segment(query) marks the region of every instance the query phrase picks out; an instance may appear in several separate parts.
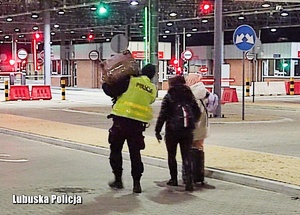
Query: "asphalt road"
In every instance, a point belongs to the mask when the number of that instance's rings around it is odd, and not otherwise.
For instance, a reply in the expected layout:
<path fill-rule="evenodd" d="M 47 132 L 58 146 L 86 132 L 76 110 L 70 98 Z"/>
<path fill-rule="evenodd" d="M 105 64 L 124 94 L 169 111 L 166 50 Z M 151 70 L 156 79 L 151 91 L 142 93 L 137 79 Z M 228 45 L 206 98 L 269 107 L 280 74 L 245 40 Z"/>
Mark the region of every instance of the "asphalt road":
<path fill-rule="evenodd" d="M 295 215 L 300 213 L 299 200 L 295 197 L 252 188 L 216 180 L 208 179 L 209 186 L 203 187 L 196 187 L 193 193 L 185 193 L 183 185 L 175 188 L 165 186 L 168 176 L 168 169 L 146 165 L 142 182 L 143 194 L 132 194 L 132 181 L 130 175 L 130 165 L 128 161 L 124 161 L 124 179 L 125 189 L 121 191 L 112 190 L 106 185 L 112 176 L 107 157 L 78 150 L 70 149 L 10 135 L 0 134 L 1 144 L 0 158 L 11 161 L 0 161 L 1 172 L 0 179 L 0 215 L 22 215 L 31 214 L 35 215 L 46 214 L 72 215 L 87 214 L 95 215 L 118 214 L 147 214 L 151 215 L 170 214 L 184 214 L 191 215 L 195 214 L 218 215 L 248 215 L 252 214 Z M 61 204 L 56 201 L 47 203 L 39 200 L 39 204 L 13 204 L 14 196 L 38 196 L 59 198 L 64 195 L 68 197 L 76 197 L 76 206 L 70 200 L 65 204 Z"/>
<path fill-rule="evenodd" d="M 300 157 L 300 146 L 299 142 L 300 138 L 300 96 L 288 97 L 276 97 L 257 97 L 255 103 L 251 102 L 253 98 L 247 98 L 246 104 L 244 110 L 244 121 L 242 121 L 242 103 L 230 103 L 222 106 L 222 112 L 226 118 L 214 118 L 210 119 L 211 127 L 211 136 L 206 139 L 206 144 L 216 145 L 243 149 L 276 154 Z M 106 96 L 95 97 L 99 91 L 87 92 L 92 95 L 85 96 L 81 91 L 70 91 L 66 102 L 61 101 L 52 104 L 50 101 L 46 105 L 38 106 L 33 103 L 19 102 L 11 103 L 0 106 L 0 113 L 12 114 L 54 121 L 105 129 L 109 129 L 112 124 L 111 120 L 106 118 L 111 109 L 111 104 L 110 99 Z M 144 134 L 154 136 L 155 120 L 159 112 L 161 100 L 160 98 L 153 104 L 154 114 L 155 116 L 150 126 Z M 57 91 L 55 96 L 59 96 Z"/>

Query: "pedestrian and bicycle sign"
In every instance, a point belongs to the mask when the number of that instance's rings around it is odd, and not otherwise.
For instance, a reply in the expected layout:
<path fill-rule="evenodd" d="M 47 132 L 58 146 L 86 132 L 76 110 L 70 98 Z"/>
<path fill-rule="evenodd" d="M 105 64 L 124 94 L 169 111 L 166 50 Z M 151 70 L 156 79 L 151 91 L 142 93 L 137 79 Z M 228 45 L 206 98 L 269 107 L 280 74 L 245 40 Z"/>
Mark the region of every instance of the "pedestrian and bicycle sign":
<path fill-rule="evenodd" d="M 256 34 L 254 30 L 251 26 L 247 25 L 241 25 L 234 31 L 233 38 L 234 43 L 237 47 L 239 49 L 243 51 L 247 51 L 251 50 L 254 46 L 256 41 Z"/>

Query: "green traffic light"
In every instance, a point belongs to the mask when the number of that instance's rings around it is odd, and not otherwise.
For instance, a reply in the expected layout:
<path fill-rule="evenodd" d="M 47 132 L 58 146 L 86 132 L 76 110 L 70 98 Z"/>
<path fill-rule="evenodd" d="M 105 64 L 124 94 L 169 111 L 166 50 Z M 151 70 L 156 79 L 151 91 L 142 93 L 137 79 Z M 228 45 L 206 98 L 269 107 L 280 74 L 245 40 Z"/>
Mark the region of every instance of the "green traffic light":
<path fill-rule="evenodd" d="M 97 10 L 97 14 L 101 17 L 103 17 L 108 16 L 109 12 L 109 8 L 106 4 L 102 3 L 100 4 L 99 4 L 97 8 L 98 8 Z"/>
<path fill-rule="evenodd" d="M 107 9 L 105 7 L 101 6 L 99 9 L 99 14 L 103 14 L 107 13 Z"/>

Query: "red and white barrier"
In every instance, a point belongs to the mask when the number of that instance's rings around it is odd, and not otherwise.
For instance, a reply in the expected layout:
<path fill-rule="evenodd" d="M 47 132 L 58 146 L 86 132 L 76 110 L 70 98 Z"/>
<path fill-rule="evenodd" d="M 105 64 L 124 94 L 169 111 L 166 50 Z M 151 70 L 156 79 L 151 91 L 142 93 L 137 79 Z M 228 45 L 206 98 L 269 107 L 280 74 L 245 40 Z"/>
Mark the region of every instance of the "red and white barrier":
<path fill-rule="evenodd" d="M 50 86 L 46 85 L 36 86 L 32 86 L 32 90 L 30 91 L 28 86 L 26 85 L 11 85 L 9 91 L 9 96 L 8 100 L 10 101 L 25 100 L 48 100 L 52 99 L 51 89 Z"/>

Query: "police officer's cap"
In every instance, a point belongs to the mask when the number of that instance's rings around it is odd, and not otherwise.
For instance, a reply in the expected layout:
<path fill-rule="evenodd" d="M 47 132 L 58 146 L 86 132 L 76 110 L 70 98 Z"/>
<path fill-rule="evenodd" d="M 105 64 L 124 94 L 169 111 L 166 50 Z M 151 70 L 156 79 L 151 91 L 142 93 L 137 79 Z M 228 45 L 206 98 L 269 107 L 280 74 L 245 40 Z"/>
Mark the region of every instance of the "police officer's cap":
<path fill-rule="evenodd" d="M 151 64 L 148 64 L 144 66 L 141 71 L 142 75 L 146 75 L 149 79 L 151 79 L 155 76 L 156 70 L 155 66 Z"/>

